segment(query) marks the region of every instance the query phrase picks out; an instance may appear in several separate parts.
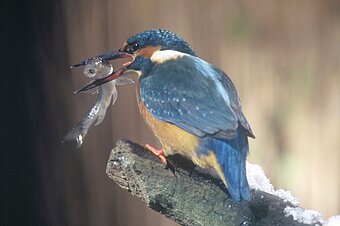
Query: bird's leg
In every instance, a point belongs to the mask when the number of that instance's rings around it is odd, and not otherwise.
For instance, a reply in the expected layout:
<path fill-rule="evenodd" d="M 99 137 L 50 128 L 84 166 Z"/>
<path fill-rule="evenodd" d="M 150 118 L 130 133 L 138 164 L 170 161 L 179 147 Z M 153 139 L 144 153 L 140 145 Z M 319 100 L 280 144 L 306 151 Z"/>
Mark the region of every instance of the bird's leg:
<path fill-rule="evenodd" d="M 151 144 L 145 144 L 145 148 L 146 148 L 152 152 L 154 154 L 165 164 L 167 164 L 168 163 L 164 155 L 164 153 L 163 149 L 158 150 L 150 145 Z"/>
<path fill-rule="evenodd" d="M 171 162 L 167 160 L 164 154 L 164 153 L 163 149 L 158 150 L 150 145 L 149 144 L 145 144 L 145 148 L 146 148 L 152 152 L 154 154 L 165 164 L 166 164 L 166 169 L 170 169 L 175 176 L 176 176 L 175 171 L 175 167 L 170 163 Z"/>

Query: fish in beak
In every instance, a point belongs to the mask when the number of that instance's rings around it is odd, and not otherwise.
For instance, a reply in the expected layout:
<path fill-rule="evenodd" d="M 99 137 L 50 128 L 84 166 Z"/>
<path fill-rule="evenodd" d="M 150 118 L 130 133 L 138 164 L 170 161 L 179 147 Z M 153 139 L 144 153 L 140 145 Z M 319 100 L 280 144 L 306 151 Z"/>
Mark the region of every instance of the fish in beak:
<path fill-rule="evenodd" d="M 94 88 L 104 84 L 118 78 L 119 77 L 124 73 L 129 65 L 133 62 L 134 56 L 128 53 L 124 52 L 119 49 L 114 50 L 94 57 L 99 58 L 100 58 L 104 61 L 108 61 L 116 59 L 127 58 L 132 58 L 132 61 L 129 61 L 123 64 L 123 66 L 116 71 L 114 71 L 109 75 L 105 77 L 97 79 L 78 90 L 74 92 L 77 93 L 84 92 L 86 91 Z M 71 66 L 71 68 L 75 68 L 77 67 L 86 65 L 87 61 L 91 59 L 93 59 L 93 57 L 88 59 L 84 60 L 77 64 Z"/>

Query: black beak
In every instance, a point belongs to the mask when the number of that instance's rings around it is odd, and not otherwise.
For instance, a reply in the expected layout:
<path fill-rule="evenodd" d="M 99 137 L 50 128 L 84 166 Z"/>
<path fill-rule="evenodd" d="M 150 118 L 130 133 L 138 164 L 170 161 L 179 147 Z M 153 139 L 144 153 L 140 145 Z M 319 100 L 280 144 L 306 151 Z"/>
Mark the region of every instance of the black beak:
<path fill-rule="evenodd" d="M 120 49 L 115 49 L 117 50 L 113 50 L 100 55 L 94 57 L 101 57 L 104 61 L 108 61 L 116 59 L 123 58 L 132 57 L 132 55 L 125 52 L 120 51 Z M 86 59 L 77 64 L 71 66 L 71 68 L 75 68 L 80 66 L 84 66 L 89 59 L 87 59 Z M 92 58 L 89 58 L 92 59 L 93 57 Z"/>
<path fill-rule="evenodd" d="M 104 84 L 118 78 L 119 77 L 126 71 L 126 68 L 133 62 L 128 62 L 122 65 L 124 66 L 114 72 L 110 75 L 106 77 L 98 79 L 87 85 L 76 91 L 75 92 L 75 93 L 79 93 L 84 92 L 88 90 L 92 89 L 96 87 Z"/>
<path fill-rule="evenodd" d="M 115 49 L 117 50 L 110 51 L 106 53 L 97 56 L 95 57 L 99 57 L 103 60 L 106 61 L 123 58 L 132 58 L 132 61 L 127 62 L 123 64 L 123 66 L 119 69 L 106 77 L 98 79 L 78 90 L 74 92 L 77 93 L 83 92 L 89 90 L 106 83 L 115 79 L 122 75 L 126 70 L 128 66 L 132 63 L 134 57 L 132 55 L 122 51 L 119 49 Z M 86 60 L 84 60 L 79 63 L 72 66 L 70 67 L 73 68 L 86 65 L 86 64 L 88 60 L 93 58 L 93 57 Z"/>

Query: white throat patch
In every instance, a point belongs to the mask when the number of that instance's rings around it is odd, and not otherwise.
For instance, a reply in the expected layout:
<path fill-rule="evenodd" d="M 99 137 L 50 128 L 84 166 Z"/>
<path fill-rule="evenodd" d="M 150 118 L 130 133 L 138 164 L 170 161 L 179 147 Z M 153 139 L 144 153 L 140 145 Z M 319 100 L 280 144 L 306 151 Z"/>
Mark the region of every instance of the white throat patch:
<path fill-rule="evenodd" d="M 159 50 L 154 52 L 150 59 L 153 63 L 159 63 L 157 64 L 163 63 L 170 60 L 174 60 L 178 58 L 189 55 L 181 52 L 180 52 L 172 50 L 167 50 L 159 51 Z"/>

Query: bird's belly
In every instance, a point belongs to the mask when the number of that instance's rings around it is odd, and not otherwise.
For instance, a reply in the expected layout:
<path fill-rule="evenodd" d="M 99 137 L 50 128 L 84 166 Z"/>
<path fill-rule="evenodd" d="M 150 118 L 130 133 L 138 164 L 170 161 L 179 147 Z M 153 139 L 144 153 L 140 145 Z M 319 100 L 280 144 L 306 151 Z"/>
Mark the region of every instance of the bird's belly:
<path fill-rule="evenodd" d="M 148 126 L 159 140 L 163 146 L 165 156 L 166 155 L 171 155 L 177 153 L 185 156 L 195 162 L 196 162 L 197 156 L 196 150 L 199 144 L 199 138 L 196 136 L 180 128 L 173 124 L 156 119 L 147 109 L 142 101 L 139 101 L 139 109 L 142 116 Z"/>

